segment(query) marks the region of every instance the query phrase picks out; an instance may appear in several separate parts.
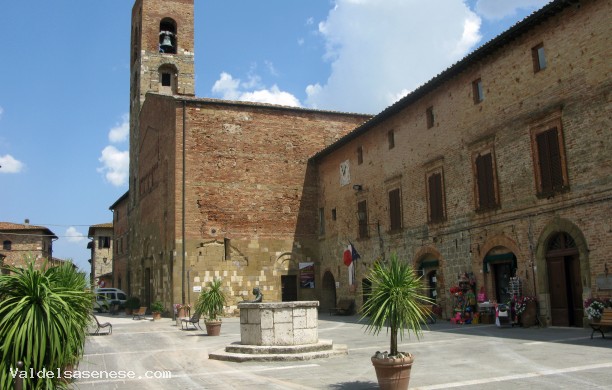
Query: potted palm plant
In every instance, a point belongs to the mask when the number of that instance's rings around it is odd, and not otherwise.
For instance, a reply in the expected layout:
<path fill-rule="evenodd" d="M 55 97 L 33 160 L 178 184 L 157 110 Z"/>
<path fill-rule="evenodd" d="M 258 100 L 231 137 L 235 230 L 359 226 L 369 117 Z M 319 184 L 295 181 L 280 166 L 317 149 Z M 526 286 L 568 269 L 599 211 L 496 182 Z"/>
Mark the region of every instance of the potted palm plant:
<path fill-rule="evenodd" d="M 198 313 L 205 315 L 205 323 L 208 335 L 213 336 L 217 336 L 220 334 L 221 322 L 220 314 L 221 315 L 226 304 L 226 297 L 222 287 L 222 279 L 215 279 L 210 283 L 210 287 L 206 291 L 202 292 L 197 301 L 195 311 Z"/>
<path fill-rule="evenodd" d="M 158 300 L 151 305 L 151 309 L 153 317 L 153 320 L 157 320 L 161 319 L 161 315 L 164 310 L 164 307 L 161 301 Z"/>
<path fill-rule="evenodd" d="M 371 361 L 375 368 L 380 389 L 407 389 L 409 384 L 410 372 L 414 358 L 412 354 L 398 351 L 398 334 L 401 340 L 406 333 L 409 337 L 412 331 L 418 340 L 422 334 L 422 327 L 425 323 L 429 314 L 424 305 L 432 303 L 430 299 L 423 294 L 424 286 L 421 279 L 409 265 L 403 262 L 394 253 L 389 262 L 376 262 L 367 277 L 372 284 L 372 293 L 361 309 L 362 319 L 367 322 L 366 331 L 377 335 L 383 328 L 387 328 L 390 338 L 389 352 L 376 352 Z"/>

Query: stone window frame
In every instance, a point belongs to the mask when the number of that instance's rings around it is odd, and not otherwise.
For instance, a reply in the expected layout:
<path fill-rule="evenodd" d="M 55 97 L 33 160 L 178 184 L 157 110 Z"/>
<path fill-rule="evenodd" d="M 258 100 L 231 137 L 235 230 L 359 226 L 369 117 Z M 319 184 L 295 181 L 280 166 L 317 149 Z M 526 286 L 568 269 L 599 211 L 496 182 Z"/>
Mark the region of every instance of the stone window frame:
<path fill-rule="evenodd" d="M 402 198 L 402 175 L 400 174 L 387 178 L 384 182 L 384 188 L 387 195 L 387 205 L 388 209 L 387 216 L 389 225 L 388 226 L 388 233 L 394 233 L 401 232 L 404 227 L 404 210 Z M 399 226 L 394 225 L 392 213 L 393 213 L 391 201 L 391 193 L 398 190 L 398 203 L 396 206 L 395 215 L 396 223 L 399 222 Z"/>
<path fill-rule="evenodd" d="M 435 117 L 434 113 L 433 106 L 429 106 L 426 110 L 426 118 L 427 128 L 429 129 L 434 127 L 435 123 Z"/>
<path fill-rule="evenodd" d="M 482 79 L 480 77 L 478 78 L 472 82 L 472 86 L 473 98 L 474 104 L 480 104 L 483 100 L 484 102 L 484 91 L 482 83 Z"/>
<path fill-rule="evenodd" d="M 559 110 L 551 114 L 532 123 L 529 130 L 530 134 L 531 149 L 536 193 L 539 198 L 547 198 L 569 190 L 569 177 L 567 167 L 566 153 L 564 143 L 563 127 L 561 117 L 561 111 Z M 557 135 L 557 144 L 559 149 L 560 167 L 562 183 L 560 187 L 547 190 L 543 188 L 541 168 L 541 157 L 539 152 L 537 139 L 539 135 L 553 129 L 556 129 Z"/>
<path fill-rule="evenodd" d="M 531 48 L 532 58 L 534 73 L 537 73 L 547 68 L 547 64 L 545 52 L 543 42 L 541 42 Z"/>
<path fill-rule="evenodd" d="M 495 135 L 491 135 L 474 142 L 470 146 L 473 183 L 473 189 L 474 207 L 477 212 L 487 212 L 501 208 L 501 202 L 499 190 L 499 181 L 496 158 L 495 147 Z M 478 158 L 488 155 L 489 153 L 491 157 L 491 174 L 493 203 L 491 204 L 482 205 L 480 197 L 480 190 L 478 177 L 479 173 L 477 166 L 477 162 Z"/>
<path fill-rule="evenodd" d="M 424 179 L 425 183 L 425 190 L 427 210 L 427 220 L 429 224 L 437 224 L 446 221 L 447 217 L 446 196 L 444 170 L 444 156 L 439 156 L 425 163 L 423 166 L 425 173 Z M 440 174 L 441 218 L 437 219 L 432 218 L 433 214 L 432 205 L 432 195 L 430 185 L 430 178 L 435 174 Z"/>
<path fill-rule="evenodd" d="M 392 129 L 387 132 L 388 149 L 390 150 L 394 148 L 395 146 L 395 134 L 394 129 Z"/>

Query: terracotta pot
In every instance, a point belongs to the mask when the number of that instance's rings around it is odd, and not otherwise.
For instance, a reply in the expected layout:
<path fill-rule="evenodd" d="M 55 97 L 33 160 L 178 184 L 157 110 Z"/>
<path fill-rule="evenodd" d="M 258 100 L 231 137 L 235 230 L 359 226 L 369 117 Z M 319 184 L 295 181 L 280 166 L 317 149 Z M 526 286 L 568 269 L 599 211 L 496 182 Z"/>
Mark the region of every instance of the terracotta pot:
<path fill-rule="evenodd" d="M 381 390 L 387 390 L 408 389 L 411 368 L 414 360 L 414 356 L 410 354 L 403 358 L 397 358 L 379 359 L 375 357 L 370 358 L 375 369 L 379 386 Z"/>
<path fill-rule="evenodd" d="M 161 318 L 161 312 L 152 312 L 153 321 L 154 320 L 160 320 Z"/>
<path fill-rule="evenodd" d="M 208 336 L 219 336 L 220 334 L 221 326 L 222 322 L 220 321 L 206 321 L 205 324 Z"/>

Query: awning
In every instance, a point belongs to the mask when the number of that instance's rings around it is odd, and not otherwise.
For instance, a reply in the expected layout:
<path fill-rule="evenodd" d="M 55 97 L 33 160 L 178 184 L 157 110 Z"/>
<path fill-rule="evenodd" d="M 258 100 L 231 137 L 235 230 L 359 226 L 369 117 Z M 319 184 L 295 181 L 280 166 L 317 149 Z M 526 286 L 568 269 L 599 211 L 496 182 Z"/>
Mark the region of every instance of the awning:
<path fill-rule="evenodd" d="M 418 268 L 418 269 L 422 271 L 426 268 L 434 268 L 439 266 L 439 260 L 437 259 L 431 259 L 429 260 L 425 260 L 421 262 Z"/>
<path fill-rule="evenodd" d="M 516 257 L 514 253 L 510 252 L 510 253 L 487 255 L 483 260 L 483 272 L 489 272 L 489 264 L 495 264 L 511 262 L 513 270 L 517 268 L 517 261 Z"/>

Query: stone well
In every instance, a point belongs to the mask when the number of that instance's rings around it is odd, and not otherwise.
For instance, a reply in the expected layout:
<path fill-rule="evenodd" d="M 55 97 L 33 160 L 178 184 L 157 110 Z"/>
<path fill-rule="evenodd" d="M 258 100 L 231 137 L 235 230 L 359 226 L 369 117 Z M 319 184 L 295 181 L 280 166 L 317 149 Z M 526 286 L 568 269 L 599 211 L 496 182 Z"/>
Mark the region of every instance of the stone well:
<path fill-rule="evenodd" d="M 331 340 L 318 340 L 318 301 L 298 301 L 296 302 L 239 303 L 241 337 L 240 342 L 233 343 L 221 351 L 209 354 L 210 359 L 234 361 L 271 361 L 304 360 L 348 354 L 348 348 L 344 345 L 334 345 Z"/>

